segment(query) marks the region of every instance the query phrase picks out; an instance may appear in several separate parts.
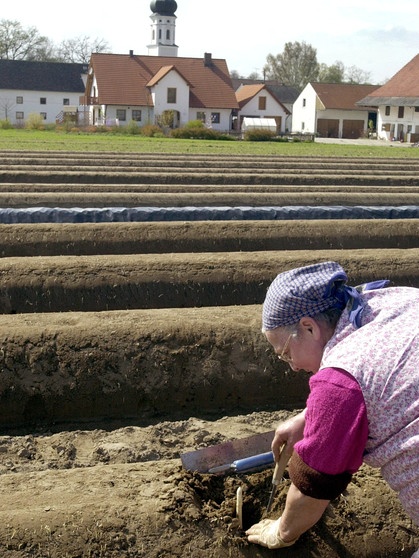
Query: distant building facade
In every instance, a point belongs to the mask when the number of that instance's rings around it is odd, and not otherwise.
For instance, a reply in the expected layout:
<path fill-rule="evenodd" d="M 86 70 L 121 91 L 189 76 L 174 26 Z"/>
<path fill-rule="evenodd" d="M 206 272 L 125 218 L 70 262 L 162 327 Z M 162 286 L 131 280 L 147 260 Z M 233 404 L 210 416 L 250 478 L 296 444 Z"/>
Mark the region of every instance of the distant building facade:
<path fill-rule="evenodd" d="M 122 125 L 134 120 L 139 125 L 156 124 L 174 128 L 183 126 L 192 120 L 201 120 L 209 127 L 219 131 L 229 131 L 232 127 L 232 112 L 238 109 L 238 103 L 235 96 L 226 62 L 222 59 L 213 59 L 210 53 L 206 53 L 202 58 L 190 58 L 135 55 L 132 50 L 129 55 L 109 54 L 92 54 L 89 68 L 85 95 L 80 99 L 80 103 L 90 115 L 90 122 L 95 125 L 106 124 L 117 124 Z"/>
<path fill-rule="evenodd" d="M 321 137 L 356 139 L 368 133 L 370 120 L 373 128 L 375 128 L 376 120 L 376 109 L 359 106 L 355 105 L 358 100 L 372 92 L 378 86 L 338 83 L 309 83 L 303 90 L 293 105 L 293 119 L 292 132 L 297 133 L 306 133 L 315 134 Z"/>
<path fill-rule="evenodd" d="M 74 113 L 78 111 L 80 95 L 84 92 L 87 79 L 87 64 L 62 63 L 27 61 L 0 59 L 0 119 L 8 120 L 15 126 L 23 125 L 31 114 L 40 115 L 45 124 L 55 123 L 62 120 L 65 114 Z"/>
<path fill-rule="evenodd" d="M 240 107 L 238 118 L 238 124 L 239 128 L 244 117 L 272 117 L 276 120 L 278 133 L 289 133 L 292 129 L 292 114 L 293 104 L 298 97 L 298 91 L 294 88 L 290 86 L 286 86 L 275 80 L 254 79 L 242 78 L 232 78 L 232 82 Z M 260 100 L 260 97 L 265 97 L 266 101 Z"/>
<path fill-rule="evenodd" d="M 286 129 L 287 118 L 291 114 L 288 110 L 274 94 L 269 90 L 265 84 L 256 84 L 252 85 L 241 85 L 236 92 L 236 97 L 239 104 L 239 110 L 237 116 L 237 123 L 236 128 L 240 131 L 243 127 L 244 118 L 250 118 L 253 122 L 253 127 L 257 123 L 257 119 L 264 120 L 270 119 L 275 121 L 275 132 L 278 134 L 285 133 Z"/>
<path fill-rule="evenodd" d="M 360 99 L 357 103 L 360 107 L 370 107 L 378 110 L 377 123 L 377 134 L 380 139 L 413 142 L 419 142 L 419 53 L 400 70 L 384 85 L 374 90 L 368 95 Z"/>

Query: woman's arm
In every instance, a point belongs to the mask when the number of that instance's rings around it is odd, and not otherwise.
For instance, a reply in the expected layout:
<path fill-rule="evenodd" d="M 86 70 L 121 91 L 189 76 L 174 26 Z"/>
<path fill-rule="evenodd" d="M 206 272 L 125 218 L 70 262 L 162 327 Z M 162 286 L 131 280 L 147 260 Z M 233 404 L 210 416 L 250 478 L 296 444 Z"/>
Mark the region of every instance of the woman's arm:
<path fill-rule="evenodd" d="M 314 525 L 321 517 L 330 501 L 312 498 L 301 493 L 295 485 L 291 484 L 287 496 L 285 508 L 281 518 L 279 535 L 284 542 L 288 542 L 294 540 Z"/>
<path fill-rule="evenodd" d="M 272 450 L 275 457 L 275 461 L 278 461 L 281 448 L 285 442 L 287 445 L 285 451 L 288 457 L 292 455 L 294 445 L 303 438 L 305 422 L 306 408 L 302 412 L 282 423 L 277 427 L 272 444 Z"/>
<path fill-rule="evenodd" d="M 283 515 L 278 520 L 265 519 L 254 525 L 246 531 L 249 542 L 261 545 L 270 549 L 274 549 L 288 547 L 292 545 L 298 540 L 299 536 L 312 527 L 320 518 L 329 503 L 329 500 L 319 500 L 303 495 L 293 483 L 288 492 L 286 505 Z"/>

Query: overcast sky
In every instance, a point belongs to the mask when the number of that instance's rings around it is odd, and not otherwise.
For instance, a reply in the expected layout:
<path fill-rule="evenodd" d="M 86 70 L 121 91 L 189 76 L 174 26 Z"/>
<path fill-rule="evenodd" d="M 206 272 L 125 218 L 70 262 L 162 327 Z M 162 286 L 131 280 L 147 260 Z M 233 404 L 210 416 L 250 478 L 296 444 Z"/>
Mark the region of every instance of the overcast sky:
<path fill-rule="evenodd" d="M 355 66 L 370 73 L 372 83 L 381 84 L 391 77 L 419 52 L 419 0 L 413 0 L 302 0 L 284 3 L 277 0 L 264 0 L 259 2 L 247 0 L 177 0 L 176 40 L 179 57 L 200 57 L 206 52 L 212 53 L 213 57 L 226 59 L 230 71 L 235 70 L 245 77 L 255 71 L 261 75 L 268 54 L 276 55 L 282 52 L 286 42 L 304 41 L 317 49 L 318 62 L 330 65 L 340 60 L 346 67 Z M 2 1 L 0 19 L 18 20 L 25 28 L 33 26 L 58 45 L 62 40 L 84 36 L 104 38 L 114 53 L 127 53 L 132 49 L 137 54 L 148 54 L 147 47 L 151 39 L 150 0 L 122 0 L 118 2 L 94 2 L 87 0 L 72 0 L 65 4 L 52 0 Z"/>

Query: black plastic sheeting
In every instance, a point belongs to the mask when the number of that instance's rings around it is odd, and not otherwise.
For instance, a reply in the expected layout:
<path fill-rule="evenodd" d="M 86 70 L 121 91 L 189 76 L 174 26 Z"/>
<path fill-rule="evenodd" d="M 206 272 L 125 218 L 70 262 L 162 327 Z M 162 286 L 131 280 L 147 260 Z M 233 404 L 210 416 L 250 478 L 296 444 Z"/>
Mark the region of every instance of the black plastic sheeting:
<path fill-rule="evenodd" d="M 294 206 L 274 207 L 171 207 L 167 208 L 153 207 L 142 207 L 130 208 L 120 207 L 98 208 L 48 208 L 44 207 L 28 208 L 0 208 L 0 224 L 41 223 L 93 223 L 116 222 L 173 221 L 239 220 L 305 220 L 328 219 L 405 219 L 419 218 L 419 206 Z"/>

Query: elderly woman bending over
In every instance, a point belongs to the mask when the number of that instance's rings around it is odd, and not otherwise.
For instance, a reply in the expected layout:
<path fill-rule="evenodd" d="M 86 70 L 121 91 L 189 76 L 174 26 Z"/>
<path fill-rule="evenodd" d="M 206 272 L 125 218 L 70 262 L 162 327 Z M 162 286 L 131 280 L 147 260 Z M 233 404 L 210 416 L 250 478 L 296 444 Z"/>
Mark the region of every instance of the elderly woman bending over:
<path fill-rule="evenodd" d="M 374 282 L 355 288 L 346 285 L 347 277 L 341 266 L 334 262 L 324 262 L 279 274 L 268 289 L 262 313 L 263 331 L 278 357 L 287 362 L 294 371 L 303 369 L 314 374 L 310 379 L 310 391 L 305 411 L 277 427 L 272 448 L 277 459 L 282 444 L 287 442 L 286 452 L 292 453 L 289 466 L 291 484 L 282 516 L 277 520 L 264 520 L 247 530 L 248 541 L 272 548 L 288 547 L 320 519 L 329 502 L 343 492 L 362 462 L 381 469 L 382 476 L 397 493 L 403 506 L 414 522 L 419 524 L 419 358 L 418 343 L 419 289 L 404 287 L 385 288 L 387 281 Z"/>

